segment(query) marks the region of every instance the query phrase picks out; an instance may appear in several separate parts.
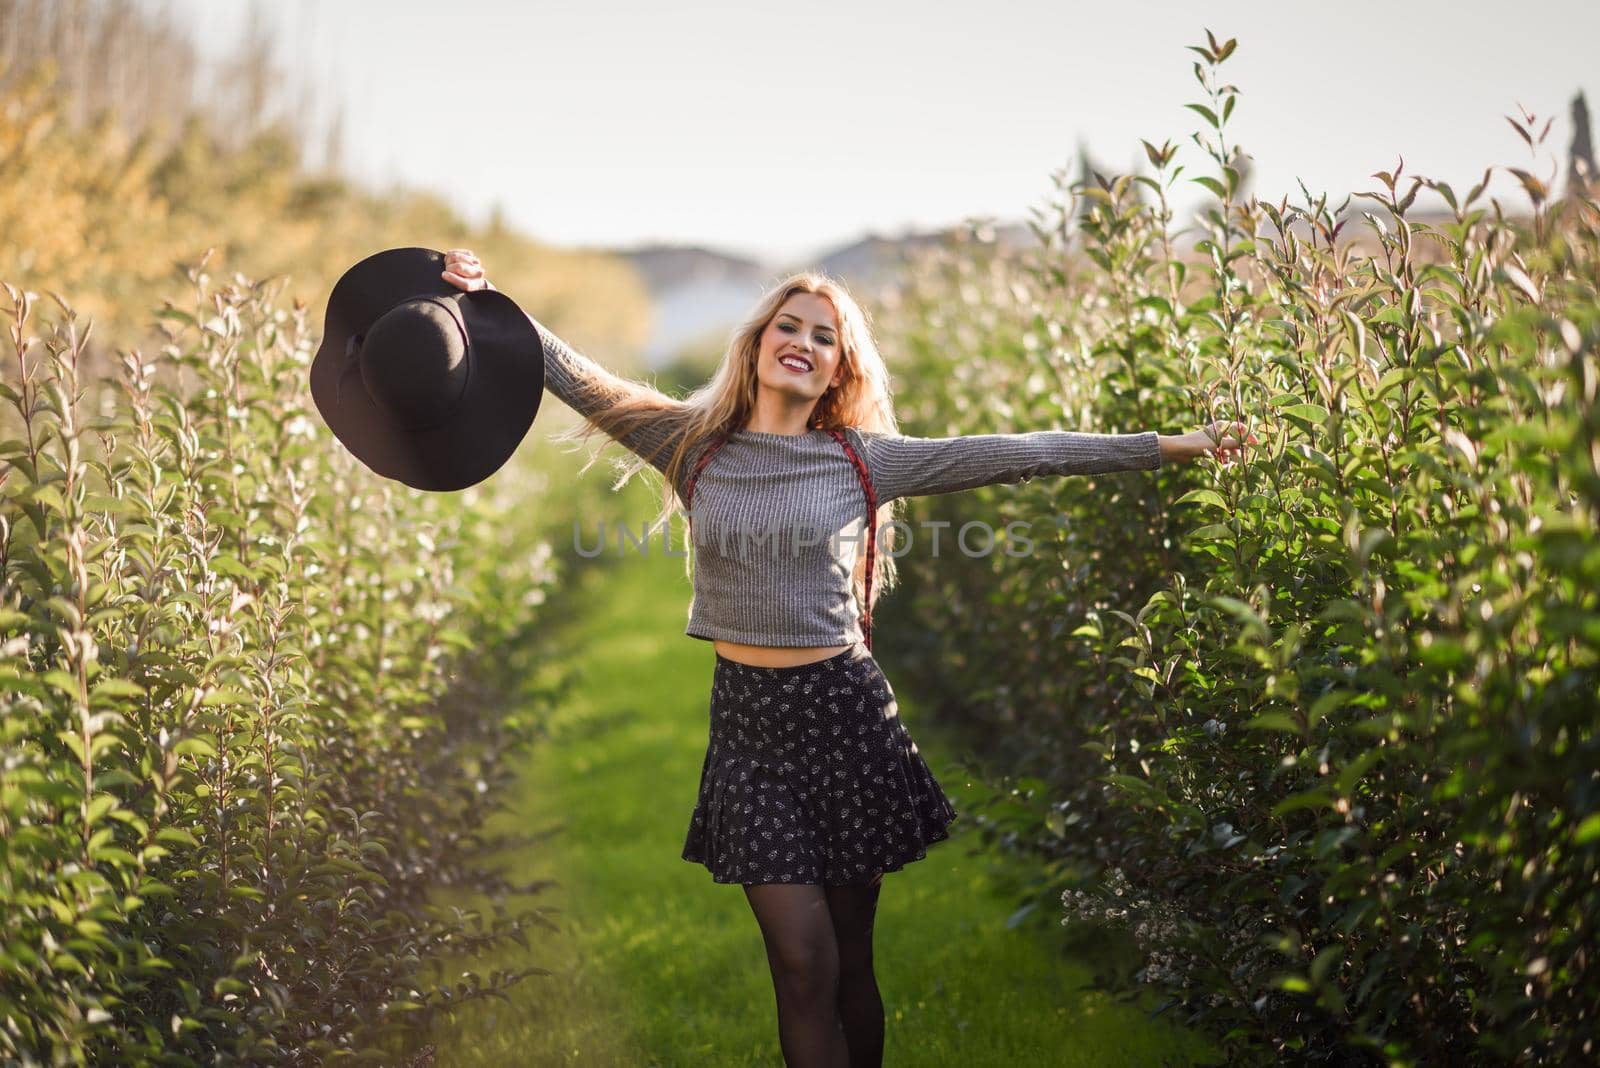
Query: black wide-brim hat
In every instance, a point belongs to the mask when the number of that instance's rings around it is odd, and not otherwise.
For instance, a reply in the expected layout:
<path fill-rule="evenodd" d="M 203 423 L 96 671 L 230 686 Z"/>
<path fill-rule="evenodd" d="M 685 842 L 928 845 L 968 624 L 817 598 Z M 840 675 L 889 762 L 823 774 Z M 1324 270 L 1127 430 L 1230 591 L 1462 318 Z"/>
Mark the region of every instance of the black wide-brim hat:
<path fill-rule="evenodd" d="M 473 486 L 498 470 L 522 442 L 539 408 L 544 386 L 543 344 L 537 328 L 515 302 L 496 290 L 463 291 L 442 278 L 445 262 L 442 252 L 408 246 L 379 252 L 355 264 L 338 280 L 329 297 L 323 339 L 310 367 L 311 392 L 318 410 L 339 441 L 371 470 L 420 490 L 451 491 Z"/>

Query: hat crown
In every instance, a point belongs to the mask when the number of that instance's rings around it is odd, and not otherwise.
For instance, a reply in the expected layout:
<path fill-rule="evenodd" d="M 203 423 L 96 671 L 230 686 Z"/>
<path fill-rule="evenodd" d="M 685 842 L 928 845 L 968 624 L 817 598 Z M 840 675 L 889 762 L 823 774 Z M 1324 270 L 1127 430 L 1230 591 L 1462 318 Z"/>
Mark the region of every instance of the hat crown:
<path fill-rule="evenodd" d="M 373 323 L 359 343 L 361 374 L 369 395 L 400 427 L 417 430 L 430 428 L 447 419 L 464 393 L 471 367 L 470 342 L 458 309 L 451 303 L 435 297 L 419 297 L 395 305 Z"/>
<path fill-rule="evenodd" d="M 545 363 L 542 328 L 507 296 L 493 289 L 463 292 L 442 277 L 445 256 L 433 249 L 409 246 L 378 251 L 347 269 L 329 293 L 323 338 L 309 369 L 312 399 L 338 442 L 371 471 L 423 491 L 455 491 L 477 484 L 500 468 L 523 440 L 543 396 Z"/>

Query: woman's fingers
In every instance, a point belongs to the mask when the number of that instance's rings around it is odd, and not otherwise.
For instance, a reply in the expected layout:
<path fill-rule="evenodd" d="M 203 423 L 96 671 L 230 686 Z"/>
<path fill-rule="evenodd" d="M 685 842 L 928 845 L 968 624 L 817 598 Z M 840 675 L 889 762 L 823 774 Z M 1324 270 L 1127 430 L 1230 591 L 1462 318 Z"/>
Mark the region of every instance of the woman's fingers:
<path fill-rule="evenodd" d="M 1242 449 L 1245 444 L 1258 444 L 1260 439 L 1253 433 L 1248 431 L 1244 422 L 1240 421 L 1219 422 L 1212 425 L 1213 432 L 1219 438 L 1217 448 L 1230 449 Z"/>
<path fill-rule="evenodd" d="M 1199 430 L 1193 432 L 1187 437 L 1194 450 L 1191 460 L 1210 456 L 1224 466 L 1232 466 L 1250 445 L 1258 444 L 1260 440 L 1256 434 L 1249 431 L 1244 421 L 1226 420 L 1217 420 Z"/>
<path fill-rule="evenodd" d="M 484 276 L 482 265 L 474 254 L 468 249 L 450 249 L 445 254 L 445 269 L 440 276 L 462 290 L 469 292 L 493 288 Z"/>
<path fill-rule="evenodd" d="M 448 270 L 440 273 L 442 278 L 461 289 L 470 292 L 489 287 L 487 282 L 481 278 L 468 278 L 454 271 Z"/>
<path fill-rule="evenodd" d="M 478 260 L 469 250 L 459 249 L 454 249 L 447 252 L 445 262 L 445 272 L 447 276 L 452 272 L 462 279 L 478 278 L 482 276 L 482 267 Z M 469 286 L 462 286 L 469 289 L 474 288 Z"/>

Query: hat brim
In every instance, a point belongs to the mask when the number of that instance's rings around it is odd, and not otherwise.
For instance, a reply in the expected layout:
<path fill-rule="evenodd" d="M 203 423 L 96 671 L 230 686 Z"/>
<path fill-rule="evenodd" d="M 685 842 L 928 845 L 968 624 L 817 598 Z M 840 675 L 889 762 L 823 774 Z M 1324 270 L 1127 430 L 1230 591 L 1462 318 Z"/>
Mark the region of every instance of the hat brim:
<path fill-rule="evenodd" d="M 544 384 L 543 342 L 535 325 L 513 300 L 496 290 L 464 292 L 443 279 L 444 255 L 424 248 L 399 248 L 373 254 L 346 271 L 329 296 L 323 339 L 310 367 L 311 394 L 324 420 L 344 446 L 372 471 L 422 491 L 455 491 L 477 484 L 502 467 L 525 437 L 540 406 Z M 400 428 L 365 389 L 359 363 L 353 364 L 344 356 L 349 338 L 366 333 L 377 319 L 398 304 L 425 295 L 455 303 L 467 328 L 471 356 L 469 377 L 451 418 L 437 426 L 421 431 Z"/>

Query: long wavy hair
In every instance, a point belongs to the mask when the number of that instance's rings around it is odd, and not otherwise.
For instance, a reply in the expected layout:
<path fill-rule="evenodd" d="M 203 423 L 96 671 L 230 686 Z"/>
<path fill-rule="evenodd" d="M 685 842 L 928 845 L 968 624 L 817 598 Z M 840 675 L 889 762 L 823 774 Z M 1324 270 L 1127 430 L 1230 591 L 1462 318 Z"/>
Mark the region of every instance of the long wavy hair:
<path fill-rule="evenodd" d="M 613 439 L 644 427 L 665 425 L 670 452 L 664 470 L 662 507 L 653 520 L 649 533 L 661 528 L 683 506 L 677 490 L 701 452 L 722 435 L 744 428 L 754 410 L 759 383 L 757 372 L 760 338 L 789 297 L 804 292 L 828 300 L 836 313 L 843 377 L 820 397 L 807 423 L 808 428 L 841 429 L 848 427 L 882 433 L 898 433 L 888 373 L 874 340 L 869 319 L 841 281 L 819 272 L 799 272 L 773 286 L 731 335 L 724 355 L 711 379 L 680 401 L 650 386 L 606 372 L 582 386 L 604 403 L 576 427 L 555 436 L 555 440 L 585 440 L 598 431 Z M 874 523 L 878 532 L 873 571 L 874 598 L 895 585 L 895 523 L 904 509 L 899 499 L 879 505 Z M 864 603 L 865 537 L 852 579 L 858 603 Z M 619 489 L 655 455 L 627 461 L 613 489 Z M 692 574 L 691 537 L 685 532 L 686 573 Z M 581 469 L 586 470 L 598 456 L 597 451 Z M 840 463 L 849 462 L 841 450 Z"/>

